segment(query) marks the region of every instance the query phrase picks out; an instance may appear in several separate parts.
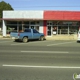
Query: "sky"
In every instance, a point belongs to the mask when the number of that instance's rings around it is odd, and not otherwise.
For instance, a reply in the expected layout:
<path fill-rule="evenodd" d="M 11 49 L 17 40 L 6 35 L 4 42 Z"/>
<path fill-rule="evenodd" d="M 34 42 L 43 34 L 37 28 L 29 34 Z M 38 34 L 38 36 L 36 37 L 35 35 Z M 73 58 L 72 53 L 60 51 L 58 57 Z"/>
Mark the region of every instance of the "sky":
<path fill-rule="evenodd" d="M 63 10 L 70 11 L 80 11 L 80 0 L 3 0 L 4 1 L 8 3 L 12 6 L 14 10 L 60 10 L 61 12 L 61 10 L 65 11 Z M 1 2 L 2 0 L 0 0 Z"/>

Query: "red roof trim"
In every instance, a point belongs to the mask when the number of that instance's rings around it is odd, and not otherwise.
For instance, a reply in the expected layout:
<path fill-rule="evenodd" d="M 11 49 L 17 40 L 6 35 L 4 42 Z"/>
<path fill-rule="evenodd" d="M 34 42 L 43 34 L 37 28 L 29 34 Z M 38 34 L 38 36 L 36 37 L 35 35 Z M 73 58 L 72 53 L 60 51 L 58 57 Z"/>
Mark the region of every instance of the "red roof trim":
<path fill-rule="evenodd" d="M 68 20 L 73 21 L 80 21 L 80 11 L 44 11 L 44 20 L 65 20 L 68 21 L 66 20 L 70 21 Z"/>

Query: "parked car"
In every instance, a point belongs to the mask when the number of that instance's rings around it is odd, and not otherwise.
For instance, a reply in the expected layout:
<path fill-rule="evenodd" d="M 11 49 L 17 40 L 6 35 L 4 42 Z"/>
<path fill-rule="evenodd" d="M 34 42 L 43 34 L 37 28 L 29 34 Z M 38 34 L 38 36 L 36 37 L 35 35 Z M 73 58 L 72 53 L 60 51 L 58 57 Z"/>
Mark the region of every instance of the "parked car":
<path fill-rule="evenodd" d="M 79 29 L 77 36 L 77 42 L 80 42 L 80 31 Z"/>
<path fill-rule="evenodd" d="M 14 42 L 15 41 L 19 40 L 25 43 L 29 41 L 30 40 L 37 39 L 42 41 L 46 38 L 45 37 L 43 33 L 39 33 L 37 30 L 33 29 L 25 29 L 24 31 L 20 32 L 11 32 L 10 35 L 12 38 L 13 40 L 14 38 Z"/>

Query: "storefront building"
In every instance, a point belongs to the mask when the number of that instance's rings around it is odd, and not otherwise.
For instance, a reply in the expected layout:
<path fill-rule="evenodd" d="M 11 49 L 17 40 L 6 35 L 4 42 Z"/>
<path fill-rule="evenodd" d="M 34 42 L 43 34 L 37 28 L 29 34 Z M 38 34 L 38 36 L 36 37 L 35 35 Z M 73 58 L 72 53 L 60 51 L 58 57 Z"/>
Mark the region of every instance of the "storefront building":
<path fill-rule="evenodd" d="M 14 30 L 19 32 L 20 31 L 25 29 L 26 28 L 33 28 L 37 30 L 41 33 L 44 33 L 46 37 L 47 36 L 59 35 L 63 35 L 67 34 L 65 35 L 77 34 L 78 31 L 80 26 L 80 11 L 3 11 L 3 36 L 5 36 L 10 33 L 10 32 Z"/>

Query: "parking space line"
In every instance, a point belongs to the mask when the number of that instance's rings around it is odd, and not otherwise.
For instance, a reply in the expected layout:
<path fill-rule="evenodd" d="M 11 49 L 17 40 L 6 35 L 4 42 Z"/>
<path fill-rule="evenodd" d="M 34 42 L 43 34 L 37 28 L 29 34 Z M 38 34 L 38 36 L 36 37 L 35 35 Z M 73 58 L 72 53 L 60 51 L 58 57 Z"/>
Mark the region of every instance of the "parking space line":
<path fill-rule="evenodd" d="M 12 44 L 10 45 L 17 45 L 28 44 L 40 43 L 52 42 L 50 41 L 36 41 L 38 42 L 34 42 L 22 43 L 18 44 L 20 43 Z"/>
<path fill-rule="evenodd" d="M 55 45 L 66 44 L 76 42 L 74 41 L 70 42 L 66 42 L 60 43 L 53 44 L 49 44 L 46 46 L 51 46 Z"/>
<path fill-rule="evenodd" d="M 61 54 L 70 53 L 66 51 L 20 51 L 23 53 L 28 53 L 26 52 L 31 53 L 50 53 L 48 54 L 53 53 L 63 53 Z"/>
<path fill-rule="evenodd" d="M 64 69 L 80 69 L 80 67 L 74 66 L 76 67 L 72 66 L 40 66 L 28 65 L 10 65 L 4 64 L 1 66 L 6 67 L 20 67 L 33 68 L 56 68 L 61 69 L 59 68 Z"/>

